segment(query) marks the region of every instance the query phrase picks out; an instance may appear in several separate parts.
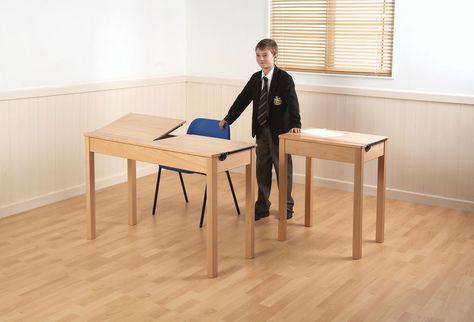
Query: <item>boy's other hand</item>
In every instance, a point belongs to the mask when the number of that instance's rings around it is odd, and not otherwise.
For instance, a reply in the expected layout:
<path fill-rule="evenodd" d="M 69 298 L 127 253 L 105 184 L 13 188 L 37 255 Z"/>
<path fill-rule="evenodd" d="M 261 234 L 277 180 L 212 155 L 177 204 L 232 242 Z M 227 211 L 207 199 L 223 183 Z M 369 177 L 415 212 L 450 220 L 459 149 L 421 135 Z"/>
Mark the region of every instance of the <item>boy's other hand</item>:
<path fill-rule="evenodd" d="M 291 133 L 301 133 L 301 129 L 299 128 L 293 128 L 288 132 Z"/>
<path fill-rule="evenodd" d="M 228 123 L 224 120 L 226 119 L 222 119 L 219 124 L 219 128 L 222 130 L 224 129 L 225 125 L 226 124 Z"/>

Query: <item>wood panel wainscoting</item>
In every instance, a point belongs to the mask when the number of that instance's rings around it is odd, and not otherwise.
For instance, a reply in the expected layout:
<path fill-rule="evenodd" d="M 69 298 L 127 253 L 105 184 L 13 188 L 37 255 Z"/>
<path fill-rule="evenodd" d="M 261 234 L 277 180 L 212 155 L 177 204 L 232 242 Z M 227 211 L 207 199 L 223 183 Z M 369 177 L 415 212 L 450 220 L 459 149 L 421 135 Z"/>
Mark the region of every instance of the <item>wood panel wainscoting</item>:
<path fill-rule="evenodd" d="M 342 131 L 382 135 L 390 137 L 389 158 L 387 166 L 387 197 L 474 212 L 474 146 L 472 142 L 474 135 L 474 96 L 456 95 L 373 89 L 295 84 L 299 100 L 303 128 L 323 128 Z M 186 116 L 189 120 L 199 116 L 219 118 L 225 116 L 230 106 L 245 84 L 245 81 L 214 78 L 187 76 L 187 93 Z M 352 166 L 328 161 L 321 161 L 316 164 L 316 185 L 352 191 L 353 175 Z M 239 140 L 251 140 L 251 108 L 250 106 L 232 126 L 232 138 Z M 366 193 L 376 195 L 377 170 L 377 162 L 369 162 L 364 175 L 364 180 Z M 304 183 L 305 159 L 301 157 L 294 157 L 294 182 Z"/>
<path fill-rule="evenodd" d="M 167 77 L 169 78 L 104 83 L 8 92 L 0 92 L 0 145 L 2 149 L 0 156 L 0 218 L 60 200 L 84 193 L 85 185 L 83 154 L 84 148 L 83 133 L 96 129 L 128 113 L 140 113 L 167 117 L 184 119 L 186 99 L 185 77 Z M 126 161 L 105 156 L 99 156 L 96 163 L 97 184 L 100 188 L 127 180 Z M 137 163 L 137 172 L 138 176 L 149 174 L 156 171 L 156 167 L 149 164 Z M 184 133 L 186 129 L 179 129 L 178 133 Z"/>
<path fill-rule="evenodd" d="M 81 154 L 83 150 L 82 133 L 102 126 L 130 112 L 185 119 L 189 122 L 196 117 L 222 118 L 245 84 L 244 80 L 223 79 L 212 77 L 181 76 L 150 79 L 4 92 L 0 92 L 0 144 L 2 148 L 0 155 L 0 218 L 83 193 L 85 180 Z M 387 165 L 387 197 L 474 212 L 474 150 L 471 140 L 474 135 L 474 96 L 466 96 L 296 84 L 300 103 L 303 126 L 345 131 L 385 135 L 391 138 L 390 151 L 391 157 Z M 351 191 L 353 178 L 351 166 L 325 161 L 316 163 L 316 185 Z M 127 177 L 123 161 L 103 156 L 97 160 L 97 186 L 103 187 L 125 181 Z M 232 138 L 241 141 L 254 141 L 251 137 L 250 108 L 232 125 Z M 375 163 L 369 163 L 364 179 L 366 193 L 376 194 Z M 295 156 L 294 169 L 294 181 L 304 183 L 305 159 Z M 137 176 L 149 174 L 156 170 L 153 165 L 138 163 Z"/>
<path fill-rule="evenodd" d="M 155 216 L 151 215 L 156 176 L 147 176 L 137 180 L 137 226 L 125 225 L 128 214 L 127 183 L 120 184 L 97 191 L 98 238 L 92 241 L 84 239 L 85 196 L 79 196 L 21 214 L 0 219 L 0 321 L 320 321 L 471 321 L 474 314 L 474 213 L 387 199 L 385 243 L 374 243 L 376 199 L 371 196 L 364 197 L 365 219 L 362 228 L 364 256 L 359 262 L 351 259 L 352 221 L 352 192 L 315 187 L 315 224 L 311 227 L 304 228 L 304 184 L 294 185 L 295 217 L 287 222 L 290 239 L 283 243 L 276 240 L 278 192 L 274 181 L 271 197 L 272 205 L 270 216 L 255 223 L 255 259 L 243 260 L 245 215 L 236 216 L 225 173 L 218 176 L 219 222 L 219 278 L 210 280 L 206 276 L 206 230 L 198 227 L 205 177 L 198 175 L 183 175 L 188 191 L 189 203 L 184 202 L 178 174 L 164 171 L 159 199 L 160 206 Z M 233 179 L 239 203 L 245 203 L 245 175 L 235 174 Z"/>

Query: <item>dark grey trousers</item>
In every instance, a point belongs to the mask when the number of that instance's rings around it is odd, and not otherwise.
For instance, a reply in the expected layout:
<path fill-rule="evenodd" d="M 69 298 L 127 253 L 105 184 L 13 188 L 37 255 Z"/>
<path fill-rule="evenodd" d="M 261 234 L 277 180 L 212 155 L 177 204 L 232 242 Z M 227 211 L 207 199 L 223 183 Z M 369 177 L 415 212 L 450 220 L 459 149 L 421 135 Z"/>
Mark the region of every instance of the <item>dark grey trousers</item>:
<path fill-rule="evenodd" d="M 272 166 L 274 167 L 277 175 L 277 183 L 279 176 L 279 145 L 274 143 L 268 126 L 264 126 L 261 132 L 256 139 L 257 146 L 256 149 L 256 173 L 258 188 L 258 198 L 255 207 L 255 213 L 261 213 L 269 211 L 271 203 L 269 200 L 271 190 L 272 178 Z M 287 211 L 293 213 L 294 200 L 291 195 L 292 189 L 292 180 L 293 168 L 291 155 L 288 155 L 288 172 L 287 207 Z"/>

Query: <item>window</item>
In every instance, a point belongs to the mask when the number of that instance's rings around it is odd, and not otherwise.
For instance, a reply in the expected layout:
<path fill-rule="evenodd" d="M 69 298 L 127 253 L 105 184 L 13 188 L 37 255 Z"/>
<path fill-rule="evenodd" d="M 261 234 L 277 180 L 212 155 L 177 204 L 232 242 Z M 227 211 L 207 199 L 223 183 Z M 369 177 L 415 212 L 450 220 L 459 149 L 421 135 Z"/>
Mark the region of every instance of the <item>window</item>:
<path fill-rule="evenodd" d="M 392 68 L 394 7 L 394 0 L 286 0 L 273 0 L 271 7 L 271 37 L 278 43 L 279 49 L 278 65 L 287 70 L 296 71 L 341 74 L 380 76 L 392 76 Z"/>

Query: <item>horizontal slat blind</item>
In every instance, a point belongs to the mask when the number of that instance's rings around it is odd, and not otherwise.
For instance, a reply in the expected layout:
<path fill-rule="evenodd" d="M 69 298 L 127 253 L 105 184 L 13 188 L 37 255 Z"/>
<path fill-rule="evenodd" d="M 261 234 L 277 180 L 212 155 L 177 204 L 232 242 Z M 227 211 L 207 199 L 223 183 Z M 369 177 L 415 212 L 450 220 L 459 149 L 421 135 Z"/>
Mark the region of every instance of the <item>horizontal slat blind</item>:
<path fill-rule="evenodd" d="M 385 76 L 391 76 L 392 72 L 393 35 L 394 13 L 394 0 L 287 0 L 273 0 L 272 5 L 271 36 L 278 44 L 279 48 L 278 65 L 284 69 L 294 71 Z"/>

